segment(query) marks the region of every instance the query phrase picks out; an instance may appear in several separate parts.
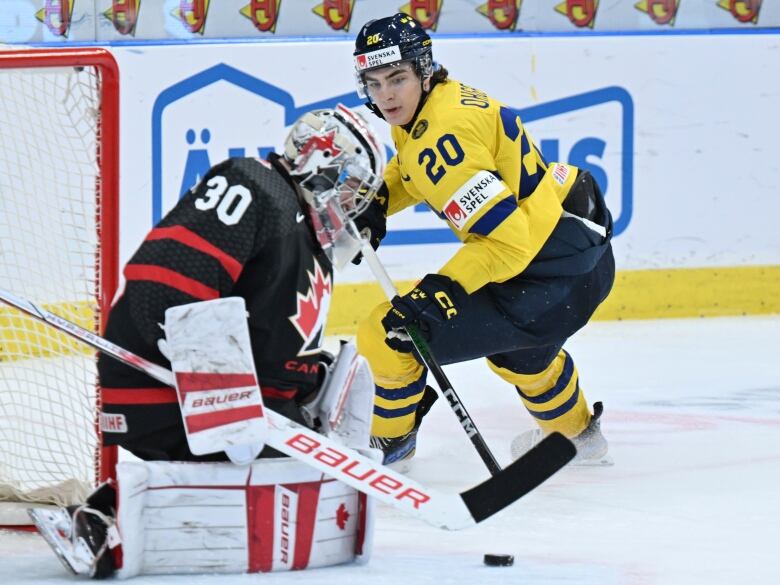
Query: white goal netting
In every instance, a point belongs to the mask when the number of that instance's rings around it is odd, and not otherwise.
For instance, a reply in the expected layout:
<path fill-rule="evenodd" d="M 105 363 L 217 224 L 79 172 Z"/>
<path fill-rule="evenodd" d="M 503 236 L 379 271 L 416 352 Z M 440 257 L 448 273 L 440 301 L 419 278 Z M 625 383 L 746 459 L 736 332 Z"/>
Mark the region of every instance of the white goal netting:
<path fill-rule="evenodd" d="M 101 71 L 95 66 L 20 67 L 26 64 L 14 61 L 11 66 L 0 58 L 0 288 L 34 302 L 90 330 L 96 330 L 100 309 L 102 233 L 100 222 L 102 201 L 100 153 Z M 96 483 L 98 443 L 96 428 L 97 392 L 95 354 L 50 328 L 0 303 L 0 501 L 22 501 L 66 504 L 81 500 Z"/>

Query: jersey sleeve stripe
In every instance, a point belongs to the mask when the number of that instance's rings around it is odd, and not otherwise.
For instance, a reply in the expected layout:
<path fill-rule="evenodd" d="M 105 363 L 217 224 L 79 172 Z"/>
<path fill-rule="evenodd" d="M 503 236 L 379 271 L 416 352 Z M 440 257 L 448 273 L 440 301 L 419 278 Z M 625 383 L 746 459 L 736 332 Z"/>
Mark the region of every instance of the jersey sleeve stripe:
<path fill-rule="evenodd" d="M 540 165 L 539 162 L 543 162 L 543 159 L 539 158 L 535 161 L 535 171 L 532 175 L 527 169 L 526 162 L 528 159 L 533 160 L 539 152 L 534 145 L 534 149 L 532 154 L 532 144 L 524 130 L 520 139 L 521 146 L 521 159 L 520 163 L 521 171 L 520 182 L 518 188 L 518 199 L 521 201 L 532 194 L 536 189 L 544 174 L 545 170 L 544 165 Z"/>
<path fill-rule="evenodd" d="M 150 241 L 168 239 L 173 240 L 200 251 L 213 257 L 220 263 L 234 282 L 238 279 L 242 269 L 241 263 L 237 260 L 202 237 L 188 229 L 182 226 L 171 226 L 173 227 L 156 228 L 151 231 L 145 240 Z"/>
<path fill-rule="evenodd" d="M 499 111 L 504 133 L 510 140 L 515 141 L 520 132 L 520 126 L 519 126 L 517 113 L 507 107 L 502 106 Z"/>
<path fill-rule="evenodd" d="M 517 202 L 513 194 L 500 201 L 485 213 L 473 224 L 469 230 L 470 233 L 487 236 L 517 208 Z"/>
<path fill-rule="evenodd" d="M 104 404 L 119 405 L 125 404 L 129 405 L 138 404 L 158 404 L 179 403 L 175 390 L 171 388 L 113 388 L 101 387 L 100 391 L 101 401 Z"/>
<path fill-rule="evenodd" d="M 128 264 L 124 270 L 124 274 L 127 281 L 141 281 L 154 282 L 171 287 L 199 300 L 212 300 L 220 297 L 219 291 L 203 284 L 193 279 L 169 269 L 157 266 L 145 264 Z"/>
<path fill-rule="evenodd" d="M 522 200 L 532 195 L 538 186 L 545 172 L 543 168 L 537 167 L 535 174 L 529 174 L 523 164 L 522 168 L 519 189 L 518 188 L 519 195 L 519 199 Z"/>
<path fill-rule="evenodd" d="M 264 398 L 275 398 L 280 399 L 291 400 L 294 398 L 298 391 L 299 390 L 295 388 L 291 389 L 281 389 L 268 386 L 261 385 L 261 393 Z"/>

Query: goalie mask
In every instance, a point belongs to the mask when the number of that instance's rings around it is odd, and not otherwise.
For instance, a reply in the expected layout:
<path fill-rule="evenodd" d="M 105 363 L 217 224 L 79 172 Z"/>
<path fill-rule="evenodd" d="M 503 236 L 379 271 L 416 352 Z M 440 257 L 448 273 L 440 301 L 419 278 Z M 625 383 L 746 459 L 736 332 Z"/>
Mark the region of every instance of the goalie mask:
<path fill-rule="evenodd" d="M 320 245 L 330 258 L 336 268 L 341 268 L 357 254 L 360 244 L 350 227 L 351 221 L 365 211 L 381 186 L 385 163 L 384 148 L 374 132 L 363 118 L 339 103 L 336 108 L 317 110 L 304 114 L 293 126 L 285 142 L 285 157 L 291 167 L 290 174 L 300 187 L 309 206 L 311 219 Z"/>

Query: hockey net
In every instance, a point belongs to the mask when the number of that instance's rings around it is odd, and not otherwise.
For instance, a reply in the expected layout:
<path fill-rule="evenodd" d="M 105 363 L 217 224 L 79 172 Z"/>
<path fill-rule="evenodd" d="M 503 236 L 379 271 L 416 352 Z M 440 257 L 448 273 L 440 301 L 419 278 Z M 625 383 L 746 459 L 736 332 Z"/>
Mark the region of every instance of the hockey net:
<path fill-rule="evenodd" d="M 34 302 L 92 331 L 99 331 L 117 285 L 118 72 L 113 57 L 104 49 L 61 49 L 0 51 L 0 287 Z M 65 505 L 82 500 L 95 484 L 113 473 L 114 452 L 100 450 L 97 422 L 99 399 L 94 352 L 0 303 L 0 524 L 9 524 L 10 501 Z"/>

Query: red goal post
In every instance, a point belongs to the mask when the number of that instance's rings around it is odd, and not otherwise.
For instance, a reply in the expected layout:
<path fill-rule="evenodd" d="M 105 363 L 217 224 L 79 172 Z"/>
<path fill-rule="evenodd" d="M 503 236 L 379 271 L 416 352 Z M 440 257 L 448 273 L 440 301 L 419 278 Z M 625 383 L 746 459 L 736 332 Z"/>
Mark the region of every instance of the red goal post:
<path fill-rule="evenodd" d="M 109 51 L 99 48 L 0 49 L 0 286 L 101 334 L 118 281 L 119 66 Z M 117 450 L 101 448 L 97 422 L 100 404 L 94 353 L 5 306 L 0 306 L 0 525 L 14 522 L 2 514 L 13 502 L 67 504 L 80 500 L 94 484 L 113 475 Z"/>

